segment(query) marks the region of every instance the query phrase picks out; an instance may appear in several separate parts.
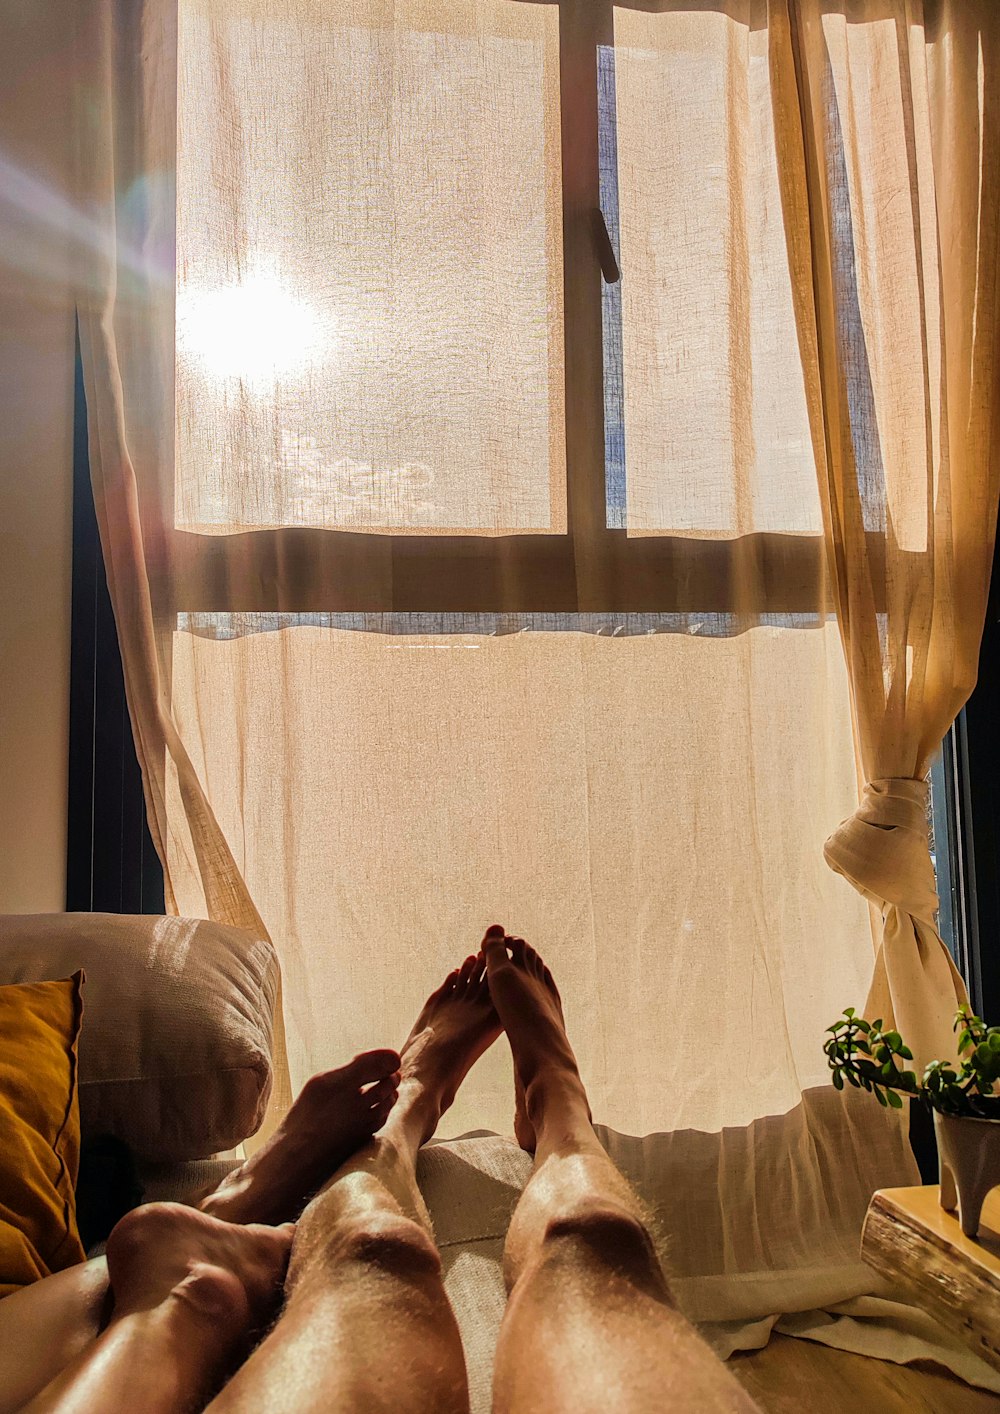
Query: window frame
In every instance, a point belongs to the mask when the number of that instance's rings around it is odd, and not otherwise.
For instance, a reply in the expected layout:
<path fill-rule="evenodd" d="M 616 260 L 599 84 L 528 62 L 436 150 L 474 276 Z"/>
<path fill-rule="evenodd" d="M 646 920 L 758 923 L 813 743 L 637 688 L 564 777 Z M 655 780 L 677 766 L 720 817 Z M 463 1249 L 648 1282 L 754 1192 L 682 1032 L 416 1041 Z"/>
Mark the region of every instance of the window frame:
<path fill-rule="evenodd" d="M 554 0 L 559 16 L 560 116 L 562 188 L 567 531 L 500 536 L 369 532 L 296 527 L 215 535 L 167 528 L 162 558 L 151 569 L 152 595 L 171 613 L 514 613 L 815 614 L 817 589 L 826 576 L 821 534 L 759 533 L 731 539 L 679 535 L 633 536 L 608 524 L 605 430 L 605 357 L 602 261 L 606 264 L 606 231 L 601 223 L 599 50 L 614 44 L 614 0 Z M 656 8 L 645 0 L 630 0 L 635 9 Z"/>
<path fill-rule="evenodd" d="M 995 546 L 988 606 L 980 650 L 977 684 L 966 705 L 944 739 L 940 758 L 931 774 L 936 843 L 940 849 L 939 835 L 944 837 L 948 871 L 939 871 L 939 885 L 943 885 L 941 924 L 955 962 L 967 985 L 973 1010 L 989 1022 L 1000 1022 L 1000 952 L 995 941 L 1000 934 L 1000 790 L 1000 739 L 995 728 L 1000 711 L 1000 539 Z"/>

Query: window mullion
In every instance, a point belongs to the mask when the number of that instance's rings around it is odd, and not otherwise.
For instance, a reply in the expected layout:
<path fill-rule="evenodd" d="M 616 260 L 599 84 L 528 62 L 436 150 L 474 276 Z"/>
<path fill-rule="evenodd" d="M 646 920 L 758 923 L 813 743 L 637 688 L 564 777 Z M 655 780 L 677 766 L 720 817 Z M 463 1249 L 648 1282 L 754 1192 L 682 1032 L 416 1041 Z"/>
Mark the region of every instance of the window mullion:
<path fill-rule="evenodd" d="M 602 280 L 593 220 L 600 203 L 598 133 L 598 48 L 613 39 L 613 9 L 610 0 L 560 0 L 560 57 L 565 318 L 566 435 L 568 524 L 574 547 L 579 610 L 595 612 L 613 602 L 613 553 L 606 522 L 603 377 Z"/>

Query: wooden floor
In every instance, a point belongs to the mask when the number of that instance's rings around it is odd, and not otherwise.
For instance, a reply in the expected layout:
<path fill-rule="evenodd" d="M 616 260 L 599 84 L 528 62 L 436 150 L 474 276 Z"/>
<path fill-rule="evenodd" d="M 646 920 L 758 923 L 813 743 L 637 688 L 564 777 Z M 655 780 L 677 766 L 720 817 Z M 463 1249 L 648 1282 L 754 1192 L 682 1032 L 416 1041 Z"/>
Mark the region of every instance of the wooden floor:
<path fill-rule="evenodd" d="M 775 1335 L 764 1350 L 735 1356 L 728 1364 L 764 1414 L 891 1414 L 1000 1414 L 1000 1397 L 970 1387 L 931 1366 L 903 1366 L 848 1353 L 805 1340 Z"/>

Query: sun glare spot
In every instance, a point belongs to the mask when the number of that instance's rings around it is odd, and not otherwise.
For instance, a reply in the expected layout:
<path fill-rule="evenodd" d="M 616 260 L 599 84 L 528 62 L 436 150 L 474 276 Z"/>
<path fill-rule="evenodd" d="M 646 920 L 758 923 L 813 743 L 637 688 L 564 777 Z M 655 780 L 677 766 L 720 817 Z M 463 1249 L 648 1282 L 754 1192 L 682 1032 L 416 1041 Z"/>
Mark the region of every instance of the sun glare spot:
<path fill-rule="evenodd" d="M 207 374 L 219 380 L 239 380 L 251 385 L 264 386 L 294 375 L 307 367 L 322 347 L 331 344 L 331 337 L 314 309 L 291 293 L 278 279 L 269 275 L 248 275 L 242 282 L 212 289 L 189 287 L 177 293 L 177 351 L 198 363 Z"/>

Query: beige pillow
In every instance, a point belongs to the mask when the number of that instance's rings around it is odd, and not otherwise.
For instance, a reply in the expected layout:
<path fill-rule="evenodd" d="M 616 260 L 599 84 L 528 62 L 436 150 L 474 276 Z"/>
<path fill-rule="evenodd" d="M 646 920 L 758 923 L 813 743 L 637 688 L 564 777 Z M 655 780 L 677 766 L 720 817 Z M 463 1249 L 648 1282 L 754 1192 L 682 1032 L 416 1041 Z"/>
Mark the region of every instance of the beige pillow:
<path fill-rule="evenodd" d="M 79 1046 L 81 1127 L 84 1135 L 114 1134 L 129 1144 L 140 1158 L 172 1162 L 205 1157 L 236 1145 L 260 1127 L 271 1087 L 273 1017 L 279 972 L 273 944 L 240 930 L 198 920 L 169 917 L 98 914 L 48 914 L 40 915 L 0 915 L 0 984 L 34 982 L 64 977 L 82 967 L 87 973 L 86 1019 Z"/>

